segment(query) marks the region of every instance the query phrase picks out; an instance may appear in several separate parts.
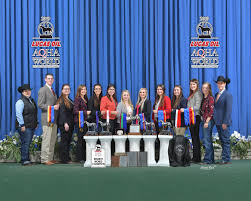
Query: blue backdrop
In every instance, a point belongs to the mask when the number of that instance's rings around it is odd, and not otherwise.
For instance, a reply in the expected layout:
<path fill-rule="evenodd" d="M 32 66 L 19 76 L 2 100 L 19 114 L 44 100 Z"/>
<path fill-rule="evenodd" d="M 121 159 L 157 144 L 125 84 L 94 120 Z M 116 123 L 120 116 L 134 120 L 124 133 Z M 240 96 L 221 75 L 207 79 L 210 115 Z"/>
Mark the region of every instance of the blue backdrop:
<path fill-rule="evenodd" d="M 250 0 L 168 0 L 51 0 L 1 0 L 0 20 L 0 63 L 1 67 L 0 74 L 1 79 L 0 116 L 0 125 L 1 129 L 0 138 L 14 130 L 15 114 L 15 102 L 20 96 L 16 89 L 22 84 L 29 83 L 33 89 L 32 94 L 36 101 L 39 88 L 44 85 L 44 77 L 47 72 L 55 74 L 55 87 L 57 94 L 59 94 L 63 83 L 70 83 L 72 90 L 71 98 L 74 98 L 78 84 L 87 84 L 89 97 L 95 83 L 101 83 L 105 92 L 108 83 L 116 83 L 119 100 L 122 89 L 127 89 L 131 92 L 132 100 L 135 105 L 138 91 L 141 87 L 146 87 L 149 91 L 150 100 L 154 101 L 156 84 L 165 83 L 167 90 L 167 95 L 171 96 L 172 90 L 175 84 L 181 84 L 186 98 L 189 93 L 189 79 L 198 78 L 200 82 L 208 81 L 212 83 L 214 94 L 218 88 L 214 81 L 219 74 L 231 78 L 229 89 L 233 96 L 233 130 L 237 130 L 243 135 L 251 134 L 251 125 L 247 123 L 251 120 L 250 91 L 250 82 L 251 70 L 250 66 L 251 32 Z M 208 16 L 213 27 L 214 35 L 219 37 L 221 47 L 219 49 L 220 62 L 218 69 L 191 69 L 190 64 L 190 45 L 191 37 L 196 36 L 196 28 L 200 16 Z M 50 16 L 55 29 L 55 36 L 60 36 L 62 45 L 60 49 L 61 63 L 60 69 L 32 69 L 32 54 L 35 49 L 31 47 L 32 37 L 38 36 L 37 29 L 41 16 Z"/>

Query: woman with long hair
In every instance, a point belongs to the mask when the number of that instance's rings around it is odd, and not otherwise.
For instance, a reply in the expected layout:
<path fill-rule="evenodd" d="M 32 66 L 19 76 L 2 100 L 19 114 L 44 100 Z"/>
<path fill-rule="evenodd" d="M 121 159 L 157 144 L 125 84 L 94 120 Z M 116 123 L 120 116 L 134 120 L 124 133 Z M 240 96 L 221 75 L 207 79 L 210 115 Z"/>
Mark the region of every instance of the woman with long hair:
<path fill-rule="evenodd" d="M 87 127 L 85 123 L 84 126 L 81 130 L 79 123 L 79 112 L 83 112 L 85 121 L 87 120 L 87 116 L 92 112 L 87 110 L 88 99 L 87 94 L 87 89 L 85 85 L 79 85 L 78 87 L 76 96 L 74 100 L 74 109 L 73 107 L 74 120 L 78 136 L 77 145 L 77 160 L 82 163 L 85 161 L 85 142 L 83 138 L 83 137 L 86 133 L 87 129 Z"/>
<path fill-rule="evenodd" d="M 90 116 L 88 120 L 88 121 L 92 123 L 96 123 L 96 115 L 98 115 L 98 117 L 101 117 L 100 106 L 102 95 L 102 86 L 99 84 L 95 84 L 93 90 L 93 94 L 91 98 L 89 99 L 88 103 L 87 110 L 90 111 Z"/>
<path fill-rule="evenodd" d="M 203 142 L 205 149 L 205 155 L 203 161 L 204 164 L 210 164 L 214 163 L 214 152 L 212 140 L 213 117 L 214 109 L 214 99 L 212 95 L 211 83 L 205 82 L 202 86 L 203 99 L 202 100 L 201 107 L 200 111 L 203 129 Z"/>
<path fill-rule="evenodd" d="M 109 122 L 111 126 L 111 131 L 113 135 L 115 133 L 116 125 L 116 117 L 117 113 L 116 109 L 117 105 L 116 90 L 115 85 L 111 84 L 109 84 L 107 88 L 106 96 L 102 97 L 100 105 L 100 109 L 102 116 L 103 121 L 107 121 L 108 116 L 109 118 Z"/>
<path fill-rule="evenodd" d="M 151 102 L 148 98 L 147 100 L 148 92 L 146 88 L 141 88 L 138 94 L 138 97 L 137 102 L 135 107 L 136 113 L 136 115 L 138 115 L 142 113 L 144 114 L 144 117 L 147 122 L 150 122 L 151 121 L 150 117 L 151 119 Z"/>
<path fill-rule="evenodd" d="M 199 134 L 199 130 L 201 118 L 200 115 L 200 110 L 201 102 L 203 97 L 202 94 L 199 89 L 199 81 L 196 79 L 192 79 L 190 82 L 190 93 L 188 99 L 187 108 L 192 107 L 196 116 L 196 121 L 194 125 L 190 125 L 190 131 L 192 139 L 193 149 L 193 155 L 192 162 L 195 163 L 200 163 L 201 161 L 201 148 Z"/>
<path fill-rule="evenodd" d="M 187 108 L 187 100 L 183 95 L 182 87 L 179 85 L 175 85 L 173 91 L 173 96 L 171 101 L 172 111 L 172 116 L 173 128 L 176 135 L 184 135 L 186 128 L 184 121 L 184 108 Z M 175 127 L 175 121 L 174 121 L 176 114 L 176 109 L 181 111 L 181 127 Z"/>
<path fill-rule="evenodd" d="M 61 95 L 57 101 L 57 104 L 59 104 L 58 117 L 58 126 L 60 130 L 61 135 L 60 150 L 60 159 L 61 163 L 67 164 L 71 161 L 69 155 L 69 151 L 70 143 L 72 138 L 72 134 L 74 129 L 74 123 L 73 108 L 74 104 L 72 100 L 69 98 L 70 92 L 70 85 L 65 83 L 62 87 Z"/>

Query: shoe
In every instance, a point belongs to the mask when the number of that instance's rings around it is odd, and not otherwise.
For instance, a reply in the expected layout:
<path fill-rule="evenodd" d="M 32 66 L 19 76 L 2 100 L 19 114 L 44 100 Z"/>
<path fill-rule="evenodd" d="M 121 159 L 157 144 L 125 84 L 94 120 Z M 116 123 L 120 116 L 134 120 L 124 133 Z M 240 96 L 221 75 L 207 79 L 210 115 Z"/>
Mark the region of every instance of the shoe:
<path fill-rule="evenodd" d="M 222 161 L 217 164 L 222 165 L 228 165 L 233 163 L 230 162 L 224 162 Z"/>
<path fill-rule="evenodd" d="M 41 164 L 48 165 L 52 165 L 56 164 L 51 161 L 48 161 Z"/>
<path fill-rule="evenodd" d="M 59 161 L 53 160 L 51 161 L 49 161 L 55 164 L 59 164 Z"/>

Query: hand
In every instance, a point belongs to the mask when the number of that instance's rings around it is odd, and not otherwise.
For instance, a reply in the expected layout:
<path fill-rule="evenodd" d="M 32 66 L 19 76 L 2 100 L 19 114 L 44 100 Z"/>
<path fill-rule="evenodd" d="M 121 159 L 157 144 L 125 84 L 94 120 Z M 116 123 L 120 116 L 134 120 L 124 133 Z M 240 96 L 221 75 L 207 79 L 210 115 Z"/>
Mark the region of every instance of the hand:
<path fill-rule="evenodd" d="M 21 126 L 21 132 L 25 132 L 26 129 L 24 125 L 22 128 Z"/>
<path fill-rule="evenodd" d="M 87 111 L 87 115 L 90 115 L 91 113 L 91 111 Z"/>
<path fill-rule="evenodd" d="M 69 130 L 69 126 L 66 122 L 64 125 L 65 131 L 68 131 Z"/>
<path fill-rule="evenodd" d="M 57 110 L 59 109 L 59 104 L 55 105 L 54 104 L 54 109 Z"/>
<path fill-rule="evenodd" d="M 117 115 L 118 112 L 116 111 L 111 111 L 111 114 Z"/>
<path fill-rule="evenodd" d="M 184 112 L 184 108 L 181 108 L 180 111 L 183 112 Z"/>
<path fill-rule="evenodd" d="M 38 127 L 38 125 L 37 125 L 35 129 L 39 128 Z"/>
<path fill-rule="evenodd" d="M 104 115 L 106 112 L 107 111 L 101 111 L 101 115 Z"/>
<path fill-rule="evenodd" d="M 153 113 L 156 114 L 157 114 L 158 111 L 157 110 L 153 110 Z"/>
<path fill-rule="evenodd" d="M 208 128 L 208 123 L 206 121 L 204 124 L 204 128 Z"/>
<path fill-rule="evenodd" d="M 222 124 L 222 129 L 225 130 L 227 129 L 227 125 L 226 124 Z"/>

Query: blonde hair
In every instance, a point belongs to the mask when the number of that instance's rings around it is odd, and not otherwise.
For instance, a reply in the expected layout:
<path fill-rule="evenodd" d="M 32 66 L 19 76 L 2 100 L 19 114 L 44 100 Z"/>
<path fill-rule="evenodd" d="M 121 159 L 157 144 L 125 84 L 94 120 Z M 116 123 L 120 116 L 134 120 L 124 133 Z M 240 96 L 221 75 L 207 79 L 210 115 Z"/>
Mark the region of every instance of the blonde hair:
<path fill-rule="evenodd" d="M 124 93 L 128 93 L 129 97 L 128 102 L 129 105 L 132 109 L 133 111 L 133 105 L 131 101 L 130 94 L 128 90 L 123 90 L 121 94 L 121 101 L 125 106 L 125 103 L 123 99 L 123 95 Z"/>
<path fill-rule="evenodd" d="M 142 106 L 140 106 L 142 111 L 142 109 L 143 109 L 145 101 L 146 101 L 148 94 L 148 92 L 146 88 L 142 88 L 139 90 L 137 102 L 135 107 L 136 109 L 139 104 Z M 140 92 L 144 90 L 146 93 L 146 97 L 142 100 L 141 101 Z"/>

